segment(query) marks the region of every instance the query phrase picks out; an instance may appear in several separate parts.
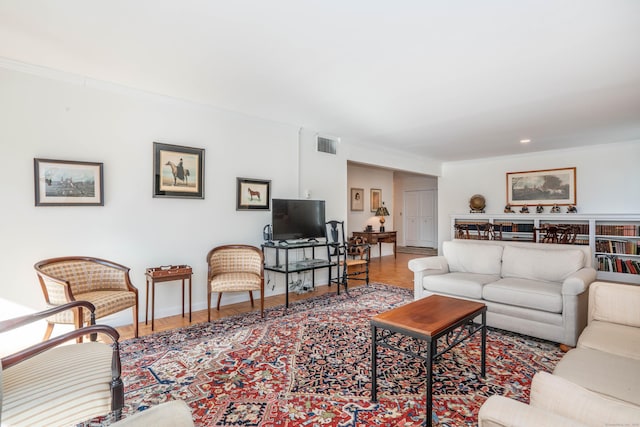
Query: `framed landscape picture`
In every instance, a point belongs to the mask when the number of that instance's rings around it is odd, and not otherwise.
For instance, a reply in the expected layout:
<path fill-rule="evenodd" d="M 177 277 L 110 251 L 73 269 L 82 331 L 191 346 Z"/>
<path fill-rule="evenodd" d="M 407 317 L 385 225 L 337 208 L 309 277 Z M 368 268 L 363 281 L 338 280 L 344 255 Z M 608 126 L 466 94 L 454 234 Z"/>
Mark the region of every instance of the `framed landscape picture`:
<path fill-rule="evenodd" d="M 237 178 L 237 201 L 236 210 L 270 210 L 270 185 L 271 181 L 245 178 Z"/>
<path fill-rule="evenodd" d="M 153 197 L 184 198 L 191 198 L 204 199 L 204 149 L 153 142 Z"/>
<path fill-rule="evenodd" d="M 351 200 L 350 207 L 351 211 L 364 211 L 364 188 L 351 188 Z"/>
<path fill-rule="evenodd" d="M 35 206 L 104 206 L 103 183 L 103 163 L 44 159 L 34 158 Z"/>
<path fill-rule="evenodd" d="M 507 204 L 516 206 L 521 205 L 576 205 L 576 167 L 554 169 L 520 172 L 510 172 L 506 174 L 507 200 Z"/>

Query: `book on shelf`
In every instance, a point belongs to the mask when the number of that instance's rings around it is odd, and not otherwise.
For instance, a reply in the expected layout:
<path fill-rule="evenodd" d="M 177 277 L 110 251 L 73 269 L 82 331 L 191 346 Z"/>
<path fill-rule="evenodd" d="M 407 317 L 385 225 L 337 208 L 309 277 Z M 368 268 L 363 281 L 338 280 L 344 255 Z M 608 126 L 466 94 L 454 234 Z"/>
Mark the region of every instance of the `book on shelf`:
<path fill-rule="evenodd" d="M 632 224 L 613 225 L 598 224 L 596 227 L 596 234 L 600 235 L 623 236 L 640 236 L 640 226 Z"/>

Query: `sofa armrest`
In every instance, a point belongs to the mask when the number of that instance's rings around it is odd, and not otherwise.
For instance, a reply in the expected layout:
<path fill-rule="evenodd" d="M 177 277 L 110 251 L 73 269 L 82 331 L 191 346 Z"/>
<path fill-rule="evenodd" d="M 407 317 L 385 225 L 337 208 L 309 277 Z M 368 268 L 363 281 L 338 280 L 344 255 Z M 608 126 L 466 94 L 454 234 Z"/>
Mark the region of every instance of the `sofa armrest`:
<path fill-rule="evenodd" d="M 544 372 L 538 372 L 533 378 L 531 388 L 530 405 L 547 412 L 552 412 L 564 417 L 576 420 L 589 426 L 622 425 L 636 425 L 640 420 L 640 407 L 604 396 L 586 389 L 561 377 Z"/>
<path fill-rule="evenodd" d="M 635 327 L 640 327 L 640 312 L 637 307 L 640 307 L 640 286 L 614 283 L 604 282 L 597 281 L 593 283 L 589 291 L 589 323 L 593 320 L 620 324 Z"/>
<path fill-rule="evenodd" d="M 448 264 L 444 256 L 436 256 L 432 257 L 417 258 L 410 260 L 408 264 L 409 269 L 414 272 L 414 299 L 419 299 L 423 297 L 425 293 L 423 286 L 423 277 L 430 275 L 435 275 L 444 274 L 449 272 Z"/>
<path fill-rule="evenodd" d="M 596 280 L 596 270 L 591 267 L 585 267 L 571 274 L 563 281 L 562 288 L 562 295 L 579 295 L 588 290 L 590 284 Z"/>
<path fill-rule="evenodd" d="M 410 260 L 408 264 L 409 269 L 415 273 L 422 273 L 423 275 L 436 274 L 444 274 L 449 272 L 448 262 L 444 256 L 434 256 L 430 257 L 417 258 Z"/>
<path fill-rule="evenodd" d="M 528 427 L 551 426 L 576 427 L 586 427 L 585 425 L 577 421 L 569 419 L 543 409 L 534 407 L 518 401 L 501 396 L 494 395 L 488 398 L 481 407 L 478 416 L 478 423 L 479 427 Z"/>
<path fill-rule="evenodd" d="M 127 417 L 120 421 L 112 424 L 113 426 L 122 427 L 144 427 L 148 426 L 163 427 L 190 427 L 194 426 L 191 410 L 185 402 L 180 400 L 176 400 L 163 403 L 157 406 L 152 407 L 144 411 L 136 413 Z"/>

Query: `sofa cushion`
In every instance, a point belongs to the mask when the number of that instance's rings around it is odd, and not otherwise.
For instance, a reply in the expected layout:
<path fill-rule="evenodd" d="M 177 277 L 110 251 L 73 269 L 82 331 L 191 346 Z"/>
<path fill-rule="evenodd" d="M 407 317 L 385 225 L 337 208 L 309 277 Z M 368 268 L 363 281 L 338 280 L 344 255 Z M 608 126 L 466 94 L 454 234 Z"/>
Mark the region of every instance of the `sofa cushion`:
<path fill-rule="evenodd" d="M 513 278 L 504 278 L 487 284 L 483 287 L 482 296 L 485 300 L 555 313 L 561 313 L 563 308 L 562 287 L 560 283 L 547 282 L 527 279 Z"/>
<path fill-rule="evenodd" d="M 477 299 L 482 299 L 482 289 L 484 284 L 492 282 L 500 278 L 496 275 L 491 275 L 467 273 L 462 273 L 458 272 L 441 275 L 436 275 L 426 276 L 423 280 L 423 287 L 429 291 L 470 298 Z"/>
<path fill-rule="evenodd" d="M 589 348 L 640 360 L 640 329 L 636 327 L 594 320 L 584 329 L 579 338 L 577 346 L 581 348 Z"/>
<path fill-rule="evenodd" d="M 596 350 L 584 348 L 578 348 L 568 351 L 557 365 L 552 373 L 595 392 L 636 405 L 640 405 L 640 361 Z"/>
<path fill-rule="evenodd" d="M 501 270 L 501 260 L 503 252 L 503 247 L 499 245 L 486 245 L 475 243 L 456 241 L 443 242 L 443 254 L 446 258 L 451 272 L 476 273 L 490 275 L 499 275 Z"/>
<path fill-rule="evenodd" d="M 564 250 L 550 250 L 510 246 L 506 245 L 503 251 L 501 277 L 513 277 L 552 282 L 561 282 L 570 275 L 584 267 L 584 252 L 578 249 Z"/>
<path fill-rule="evenodd" d="M 638 286 L 603 283 L 598 283 L 598 286 L 594 286 L 590 292 L 592 293 L 590 303 L 591 319 L 631 326 L 638 328 L 640 327 L 640 294 Z"/>

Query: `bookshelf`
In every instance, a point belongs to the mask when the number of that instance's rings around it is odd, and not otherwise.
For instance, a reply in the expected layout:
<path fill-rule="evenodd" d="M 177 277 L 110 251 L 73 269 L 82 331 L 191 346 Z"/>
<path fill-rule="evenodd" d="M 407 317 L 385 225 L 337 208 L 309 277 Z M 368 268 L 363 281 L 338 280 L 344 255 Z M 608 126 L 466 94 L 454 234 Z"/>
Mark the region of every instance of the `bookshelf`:
<path fill-rule="evenodd" d="M 479 238 L 476 229 L 481 228 L 483 223 L 490 223 L 502 227 L 502 240 L 525 241 L 540 241 L 540 234 L 533 231 L 547 225 L 572 225 L 578 227 L 578 234 L 576 238 L 576 244 L 589 245 L 594 255 L 593 265 L 598 271 L 597 279 L 602 280 L 640 284 L 640 214 L 570 214 L 564 213 L 552 214 L 516 213 L 508 214 L 460 214 L 451 216 L 451 237 L 455 236 L 456 227 L 457 223 L 468 229 L 470 238 Z"/>

